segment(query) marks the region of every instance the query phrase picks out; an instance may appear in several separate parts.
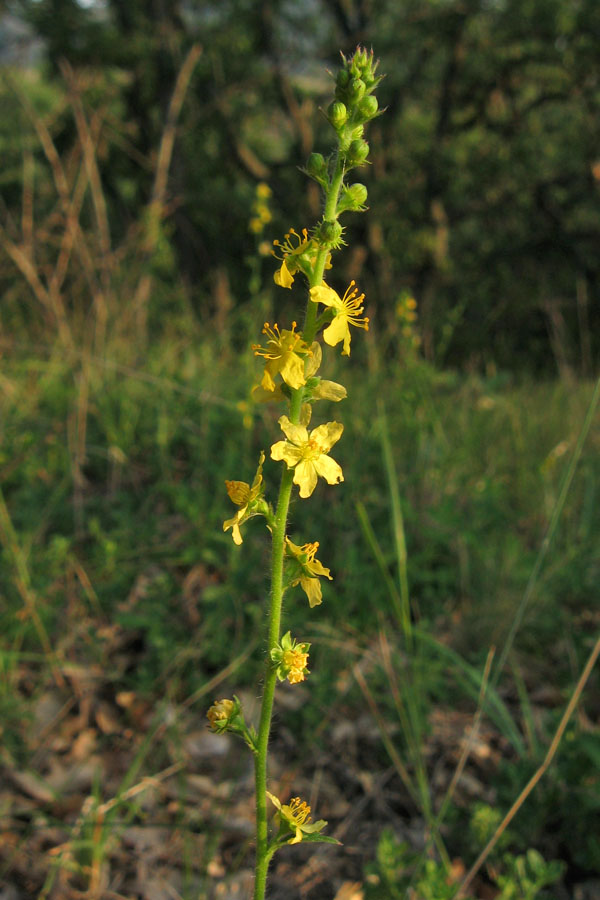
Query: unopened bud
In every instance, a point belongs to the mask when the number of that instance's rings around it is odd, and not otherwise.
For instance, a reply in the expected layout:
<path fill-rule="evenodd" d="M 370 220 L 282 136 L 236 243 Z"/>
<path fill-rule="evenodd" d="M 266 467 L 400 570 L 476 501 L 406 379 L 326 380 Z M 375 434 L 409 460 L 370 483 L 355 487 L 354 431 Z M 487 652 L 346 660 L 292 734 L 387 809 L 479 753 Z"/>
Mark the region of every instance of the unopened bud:
<path fill-rule="evenodd" d="M 327 164 L 322 154 L 314 152 L 310 154 L 310 155 L 307 161 L 306 170 L 309 175 L 318 181 L 326 180 L 327 176 Z"/>
<path fill-rule="evenodd" d="M 336 79 L 336 86 L 342 89 L 346 88 L 351 78 L 350 73 L 347 68 L 343 68 L 339 70 Z"/>
<path fill-rule="evenodd" d="M 362 211 L 368 195 L 367 189 L 364 184 L 356 183 L 344 189 L 337 208 L 338 213 L 346 210 L 355 211 Z"/>
<path fill-rule="evenodd" d="M 367 142 L 361 139 L 352 141 L 348 149 L 347 156 L 347 161 L 349 165 L 359 166 L 367 159 L 369 152 L 369 146 Z"/>
<path fill-rule="evenodd" d="M 355 104 L 364 96 L 366 89 L 364 81 L 359 78 L 353 78 L 348 87 L 348 96 L 351 103 Z"/>
<path fill-rule="evenodd" d="M 362 98 L 359 104 L 358 109 L 361 118 L 366 121 L 372 118 L 377 114 L 378 108 L 378 103 L 377 98 L 373 95 L 367 95 Z"/>
<path fill-rule="evenodd" d="M 347 109 L 344 103 L 337 101 L 335 101 L 330 104 L 328 111 L 328 116 L 329 120 L 335 129 L 343 127 L 348 117 Z"/>
<path fill-rule="evenodd" d="M 337 247 L 341 243 L 340 239 L 343 232 L 343 228 L 337 220 L 332 221 L 323 221 L 319 226 L 317 232 L 317 239 L 324 247 Z"/>

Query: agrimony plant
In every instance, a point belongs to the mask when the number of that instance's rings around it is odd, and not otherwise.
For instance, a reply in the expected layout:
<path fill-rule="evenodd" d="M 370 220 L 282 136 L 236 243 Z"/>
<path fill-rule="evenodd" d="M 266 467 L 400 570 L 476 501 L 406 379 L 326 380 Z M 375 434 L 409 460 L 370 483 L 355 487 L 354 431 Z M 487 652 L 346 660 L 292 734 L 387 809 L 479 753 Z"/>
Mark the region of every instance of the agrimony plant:
<path fill-rule="evenodd" d="M 266 664 L 258 730 L 246 723 L 239 698 L 217 700 L 208 712 L 209 725 L 217 734 L 229 731 L 241 736 L 255 756 L 256 854 L 255 900 L 262 900 L 265 894 L 268 865 L 275 852 L 285 844 L 338 841 L 323 834 L 325 820 L 312 821 L 310 807 L 298 796 L 286 803 L 267 790 L 268 746 L 275 689 L 278 681 L 303 682 L 308 674 L 309 644 L 281 631 L 283 594 L 299 586 L 307 596 L 310 609 L 322 602 L 321 578 L 331 579 L 330 571 L 317 557 L 319 545 L 315 540 L 297 543 L 287 535 L 288 508 L 295 487 L 303 500 L 311 497 L 320 477 L 332 486 L 344 481 L 342 468 L 329 453 L 342 436 L 344 425 L 334 420 L 310 428 L 313 406 L 320 400 L 341 401 L 347 396 L 344 386 L 319 377 L 323 350 L 319 336 L 327 347 L 340 348 L 342 356 L 350 356 L 353 328 L 368 330 L 368 319 L 364 314 L 364 297 L 353 282 L 340 294 L 331 285 L 332 253 L 345 244 L 341 213 L 364 211 L 368 191 L 363 184 L 347 180 L 352 171 L 367 162 L 370 147 L 364 138 L 365 125 L 379 113 L 375 90 L 380 80 L 372 52 L 359 47 L 351 57 L 344 58 L 335 79 L 335 97 L 325 114 L 336 135 L 335 147 L 327 158 L 319 153 L 311 153 L 304 172 L 319 184 L 323 193 L 323 217 L 312 229 L 290 230 L 281 241 L 274 241 L 273 253 L 279 262 L 273 278 L 278 286 L 289 290 L 297 277 L 305 281 L 308 293 L 302 329 L 294 320 L 287 328 L 265 322 L 262 341 L 252 348 L 264 365 L 261 381 L 252 389 L 255 401 L 279 403 L 285 410 L 278 420 L 282 435 L 270 448 L 270 458 L 283 464 L 278 497 L 274 507 L 268 499 L 263 473 L 265 453 L 261 452 L 253 482 L 226 481 L 227 492 L 237 511 L 222 526 L 239 546 L 243 541 L 241 528 L 252 518 L 263 518 L 271 536 L 271 586 L 269 602 Z M 268 830 L 268 802 L 274 810 L 275 828 Z"/>

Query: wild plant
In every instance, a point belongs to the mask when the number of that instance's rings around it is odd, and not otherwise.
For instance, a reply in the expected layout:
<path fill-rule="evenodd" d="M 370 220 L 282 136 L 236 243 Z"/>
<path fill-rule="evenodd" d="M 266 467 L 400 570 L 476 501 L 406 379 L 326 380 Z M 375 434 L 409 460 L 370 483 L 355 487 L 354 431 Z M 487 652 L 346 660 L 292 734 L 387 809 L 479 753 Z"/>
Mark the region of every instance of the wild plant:
<path fill-rule="evenodd" d="M 332 254 L 345 244 L 341 213 L 365 211 L 367 189 L 362 183 L 347 181 L 351 171 L 367 163 L 370 148 L 364 137 L 365 125 L 380 113 L 375 91 L 380 81 L 373 53 L 359 47 L 351 57 L 344 57 L 335 79 L 335 95 L 325 114 L 335 133 L 335 146 L 328 158 L 315 151 L 309 156 L 304 172 L 322 188 L 323 218 L 311 229 L 289 230 L 282 241 L 274 241 L 273 255 L 279 260 L 273 279 L 280 288 L 289 290 L 297 277 L 305 281 L 308 293 L 302 329 L 295 320 L 289 326 L 265 323 L 262 342 L 253 346 L 256 357 L 265 363 L 261 379 L 253 389 L 254 400 L 280 404 L 285 410 L 278 421 L 283 437 L 270 445 L 270 458 L 283 464 L 278 496 L 274 507 L 268 499 L 263 469 L 266 453 L 261 451 L 253 482 L 226 481 L 227 494 L 238 509 L 222 526 L 239 546 L 243 541 L 241 528 L 252 518 L 263 518 L 271 537 L 271 580 L 267 619 L 266 659 L 258 730 L 246 722 L 239 698 L 217 700 L 207 713 L 211 729 L 217 733 L 231 732 L 241 736 L 255 757 L 256 845 L 255 900 L 262 900 L 265 894 L 268 866 L 273 856 L 282 846 L 304 842 L 338 842 L 322 833 L 327 823 L 321 819 L 313 822 L 309 805 L 298 796 L 286 802 L 268 790 L 268 748 L 276 684 L 285 680 L 292 684 L 303 682 L 307 677 L 310 644 L 282 631 L 283 597 L 297 586 L 304 591 L 311 609 L 322 603 L 321 578 L 333 579 L 329 569 L 318 559 L 319 543 L 311 534 L 311 540 L 292 539 L 288 532 L 288 509 L 296 487 L 302 501 L 312 497 L 320 477 L 330 486 L 344 481 L 342 467 L 329 453 L 341 437 L 345 426 L 337 421 L 324 422 L 310 429 L 313 406 L 321 400 L 340 402 L 348 396 L 345 387 L 319 376 L 323 353 L 319 335 L 328 347 L 341 350 L 341 356 L 350 357 L 353 328 L 368 330 L 369 320 L 364 314 L 364 296 L 352 280 L 343 293 L 331 287 Z M 275 827 L 269 830 L 268 803 L 275 810 Z"/>

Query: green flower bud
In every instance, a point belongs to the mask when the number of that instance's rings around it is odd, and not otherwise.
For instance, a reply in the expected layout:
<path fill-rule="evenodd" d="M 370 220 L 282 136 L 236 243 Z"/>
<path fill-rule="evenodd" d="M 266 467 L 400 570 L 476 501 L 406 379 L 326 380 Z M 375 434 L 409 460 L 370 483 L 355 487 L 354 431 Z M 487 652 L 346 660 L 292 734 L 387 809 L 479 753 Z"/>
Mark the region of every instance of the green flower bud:
<path fill-rule="evenodd" d="M 367 159 L 369 152 L 369 146 L 367 142 L 361 139 L 352 141 L 348 149 L 347 156 L 347 161 L 348 165 L 355 166 L 361 165 Z"/>
<path fill-rule="evenodd" d="M 372 118 L 377 114 L 378 108 L 378 103 L 377 98 L 373 95 L 367 95 L 362 98 L 359 104 L 358 109 L 361 118 L 366 121 Z"/>
<path fill-rule="evenodd" d="M 347 108 L 343 102 L 335 101 L 330 104 L 328 111 L 328 119 L 336 130 L 342 127 L 347 120 L 348 116 Z"/>
<path fill-rule="evenodd" d="M 316 235 L 317 239 L 321 245 L 330 248 L 335 248 L 340 246 L 343 242 L 341 239 L 343 229 L 339 222 L 335 221 L 323 221 L 318 227 Z"/>
<path fill-rule="evenodd" d="M 355 211 L 362 211 L 368 195 L 367 189 L 364 184 L 356 183 L 348 187 L 344 188 L 337 208 L 338 213 L 346 210 Z"/>
<path fill-rule="evenodd" d="M 342 68 L 338 73 L 336 79 L 336 86 L 342 90 L 346 88 L 350 80 L 350 73 L 347 68 Z"/>
<path fill-rule="evenodd" d="M 366 90 L 366 86 L 363 80 L 359 78 L 353 78 L 348 87 L 348 97 L 351 104 L 356 104 L 364 95 Z"/>
<path fill-rule="evenodd" d="M 314 152 L 310 154 L 307 162 L 306 169 L 309 176 L 310 176 L 322 184 L 327 183 L 327 164 L 322 154 Z"/>
<path fill-rule="evenodd" d="M 359 78 L 364 82 L 366 87 L 369 92 L 379 79 L 375 75 L 378 64 L 374 59 L 372 49 L 369 53 L 363 48 L 358 47 L 349 63 L 349 68 L 351 76 Z"/>

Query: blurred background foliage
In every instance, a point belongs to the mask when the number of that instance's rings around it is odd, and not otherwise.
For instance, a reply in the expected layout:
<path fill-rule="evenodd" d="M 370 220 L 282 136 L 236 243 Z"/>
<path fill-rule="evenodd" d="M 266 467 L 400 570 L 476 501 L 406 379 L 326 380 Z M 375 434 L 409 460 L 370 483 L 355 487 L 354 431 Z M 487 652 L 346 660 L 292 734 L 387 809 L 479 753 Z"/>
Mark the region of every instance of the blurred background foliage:
<path fill-rule="evenodd" d="M 161 221 L 161 252 L 152 259 L 164 289 L 153 294 L 152 327 L 163 327 L 166 293 L 181 292 L 201 322 L 209 321 L 224 306 L 242 307 L 249 301 L 247 259 L 257 248 L 248 227 L 257 183 L 267 182 L 274 192 L 267 240 L 314 221 L 319 212 L 316 190 L 295 172 L 313 148 L 323 149 L 328 125 L 316 110 L 329 99 L 331 83 L 324 70 L 335 67 L 338 50 L 351 51 L 358 42 L 375 48 L 386 76 L 380 90 L 380 105 L 388 110 L 371 128 L 372 164 L 362 176 L 369 187 L 371 211 L 353 229 L 343 265 L 367 293 L 378 330 L 386 330 L 402 291 L 409 291 L 419 303 L 423 353 L 429 361 L 482 370 L 489 366 L 549 373 L 558 369 L 590 374 L 598 354 L 600 135 L 600 10 L 595 0 L 380 0 L 306 0 L 197 2 L 132 0 L 82 4 L 74 0 L 15 0 L 4 5 L 42 40 L 39 70 L 18 81 L 37 114 L 45 116 L 58 149 L 72 147 L 75 125 L 66 99 L 65 60 L 90 116 L 99 119 L 95 138 L 112 246 L 139 224 L 150 197 L 155 158 L 176 76 L 190 46 L 198 41 L 203 49 L 185 99 L 170 176 L 167 214 Z M 2 196 L 6 211 L 18 220 L 23 174 L 22 149 L 29 136 L 37 204 L 43 206 L 49 176 L 22 104 L 5 80 L 1 96 Z M 13 272 L 2 263 L 2 293 L 10 296 Z"/>

